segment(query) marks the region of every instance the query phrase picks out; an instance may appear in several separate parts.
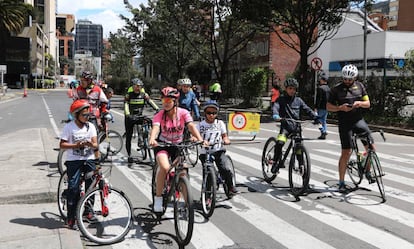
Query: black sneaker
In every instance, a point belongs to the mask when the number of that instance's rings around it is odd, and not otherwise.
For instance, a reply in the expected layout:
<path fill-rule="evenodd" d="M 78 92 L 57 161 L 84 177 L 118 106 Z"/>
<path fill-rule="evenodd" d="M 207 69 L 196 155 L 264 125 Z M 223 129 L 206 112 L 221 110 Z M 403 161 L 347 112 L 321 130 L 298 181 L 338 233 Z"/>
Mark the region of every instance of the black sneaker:
<path fill-rule="evenodd" d="M 133 163 L 133 158 L 132 157 L 128 157 L 128 163 Z"/>
<path fill-rule="evenodd" d="M 368 179 L 369 184 L 375 183 L 376 181 L 376 179 L 372 177 L 372 176 L 370 172 L 366 172 L 365 174 L 367 181 Z"/>
<path fill-rule="evenodd" d="M 320 137 L 318 137 L 318 139 L 325 140 L 326 138 L 327 133 L 326 135 L 326 133 L 322 133 Z"/>
<path fill-rule="evenodd" d="M 277 164 L 275 163 L 273 163 L 271 170 L 272 173 L 275 174 L 279 172 L 279 168 Z"/>
<path fill-rule="evenodd" d="M 348 190 L 345 184 L 340 184 L 338 188 L 339 193 L 347 193 L 348 191 Z"/>

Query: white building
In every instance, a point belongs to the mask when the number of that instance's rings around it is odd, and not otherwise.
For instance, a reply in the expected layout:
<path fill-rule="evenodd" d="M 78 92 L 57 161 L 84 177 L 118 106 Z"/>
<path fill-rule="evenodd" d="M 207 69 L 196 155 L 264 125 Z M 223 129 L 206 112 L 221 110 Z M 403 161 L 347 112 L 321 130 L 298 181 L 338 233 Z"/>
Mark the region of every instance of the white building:
<path fill-rule="evenodd" d="M 318 57 L 322 59 L 322 70 L 329 73 L 330 77 L 340 77 L 341 68 L 346 64 L 353 63 L 360 69 L 360 76 L 362 76 L 363 68 L 364 40 L 363 36 L 364 16 L 362 12 L 356 11 L 348 14 L 344 17 L 344 22 L 334 37 L 330 40 L 326 40 L 321 46 L 316 53 L 309 58 L 309 63 L 313 58 Z M 407 51 L 414 48 L 414 32 L 396 31 L 384 31 L 372 21 L 368 18 L 367 22 L 368 30 L 366 51 L 367 59 L 367 76 L 373 74 L 379 76 L 389 77 L 396 76 L 395 70 L 393 70 L 394 65 L 404 66 L 404 56 Z"/>

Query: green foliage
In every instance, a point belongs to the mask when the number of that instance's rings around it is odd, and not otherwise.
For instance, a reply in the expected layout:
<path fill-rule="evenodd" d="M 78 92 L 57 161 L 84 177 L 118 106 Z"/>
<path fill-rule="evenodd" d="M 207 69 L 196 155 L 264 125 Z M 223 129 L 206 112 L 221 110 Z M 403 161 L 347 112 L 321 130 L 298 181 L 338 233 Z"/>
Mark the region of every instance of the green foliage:
<path fill-rule="evenodd" d="M 261 96 L 262 92 L 264 91 L 267 80 L 267 76 L 268 74 L 266 70 L 262 68 L 253 68 L 243 73 L 241 79 L 241 94 L 244 101 L 243 104 L 246 107 L 256 107 L 260 104 L 257 100 L 259 96 Z"/>
<path fill-rule="evenodd" d="M 113 88 L 115 92 L 123 95 L 126 94 L 127 90 L 130 85 L 128 78 L 125 78 L 113 76 L 112 78 L 107 81 L 107 84 Z"/>
<path fill-rule="evenodd" d="M 14 33 L 18 33 L 22 30 L 25 25 L 26 21 L 33 11 L 33 7 L 29 4 L 24 3 L 23 1 L 9 0 L 0 0 L 0 32 Z"/>

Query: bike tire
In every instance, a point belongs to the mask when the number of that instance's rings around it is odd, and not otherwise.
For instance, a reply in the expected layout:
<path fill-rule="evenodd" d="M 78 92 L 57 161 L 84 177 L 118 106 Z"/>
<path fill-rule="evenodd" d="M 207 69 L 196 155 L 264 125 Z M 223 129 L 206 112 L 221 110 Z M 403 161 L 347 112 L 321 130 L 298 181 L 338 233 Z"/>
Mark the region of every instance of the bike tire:
<path fill-rule="evenodd" d="M 194 146 L 190 146 L 185 149 L 186 157 L 188 162 L 193 166 L 195 166 L 196 165 L 198 161 L 199 153 L 198 145 L 192 145 Z"/>
<path fill-rule="evenodd" d="M 202 209 L 204 216 L 207 218 L 211 217 L 213 213 L 215 208 L 216 198 L 217 185 L 216 174 L 214 167 L 214 163 L 209 166 L 205 165 L 206 169 L 206 171 L 203 176 L 201 195 L 201 199 Z"/>
<path fill-rule="evenodd" d="M 187 245 L 191 240 L 193 231 L 194 223 L 194 213 L 193 200 L 190 186 L 188 178 L 185 176 L 180 176 L 176 185 L 175 184 L 174 203 L 174 223 L 178 244 L 183 247 Z"/>
<path fill-rule="evenodd" d="M 229 155 L 226 155 L 228 165 L 227 165 L 230 169 L 232 176 L 232 182 L 234 187 L 236 187 L 236 177 L 233 160 L 231 158 Z M 230 192 L 229 184 L 228 184 L 225 179 L 223 182 L 223 186 L 225 193 L 227 197 L 227 198 L 231 199 L 232 198 L 234 194 Z"/>
<path fill-rule="evenodd" d="M 154 199 L 156 195 L 156 179 L 159 168 L 158 164 L 155 164 L 153 168 L 152 177 L 152 185 L 151 183 L 152 189 L 151 187 L 152 193 L 152 202 L 154 205 Z M 163 190 L 163 211 L 160 213 L 155 213 L 152 207 L 152 210 L 156 215 L 160 217 L 165 214 L 168 202 L 167 193 L 168 195 L 167 191 Z M 164 188 L 166 188 L 166 183 L 164 183 Z"/>
<path fill-rule="evenodd" d="M 103 200 L 104 190 L 98 187 L 97 187 L 87 192 L 79 201 L 76 212 L 78 226 L 81 232 L 88 240 L 101 245 L 106 245 L 116 243 L 124 239 L 130 229 L 133 222 L 131 204 L 128 198 L 122 191 L 112 187 L 108 187 L 108 196 Z M 84 218 L 83 215 L 88 208 L 91 208 L 90 200 L 94 200 L 92 210 L 96 220 L 92 222 Z M 107 213 L 102 213 L 102 204 L 105 203 L 105 207 L 108 209 Z"/>
<path fill-rule="evenodd" d="M 66 195 L 68 187 L 68 179 L 67 172 L 65 169 L 61 175 L 59 181 L 57 192 L 57 201 L 59 212 L 62 218 L 62 219 L 66 220 L 67 218 L 67 195 Z"/>
<path fill-rule="evenodd" d="M 137 140 L 137 158 L 139 162 L 140 162 L 144 161 L 147 157 L 148 156 L 147 153 L 148 152 L 146 147 L 144 145 L 144 138 L 143 136 L 144 130 L 141 125 L 138 129 L 139 129 Z M 140 147 L 139 145 L 139 141 L 142 141 L 142 145 Z"/>
<path fill-rule="evenodd" d="M 386 200 L 386 198 L 384 186 L 383 182 L 382 177 L 384 174 L 382 167 L 379 160 L 378 156 L 375 151 L 372 151 L 370 154 L 369 158 L 371 167 L 371 176 L 375 178 L 379 191 L 384 203 Z"/>
<path fill-rule="evenodd" d="M 58 170 L 60 174 L 61 176 L 66 169 L 65 161 L 66 163 L 67 150 L 65 149 L 60 149 L 58 155 L 57 160 L 57 164 Z"/>
<path fill-rule="evenodd" d="M 292 194 L 296 196 L 301 195 L 308 190 L 311 170 L 311 163 L 309 155 L 306 148 L 302 145 L 297 145 L 291 156 L 289 167 L 289 184 Z M 303 156 L 303 164 L 300 163 L 298 156 Z"/>
<path fill-rule="evenodd" d="M 99 146 L 99 150 L 101 154 L 101 159 L 104 159 L 108 157 L 108 156 L 112 156 L 117 154 L 122 150 L 123 146 L 123 139 L 121 135 L 121 134 L 116 131 L 112 130 L 108 130 L 108 141 L 107 138 L 106 133 L 100 133 L 98 138 Z"/>
<path fill-rule="evenodd" d="M 266 141 L 262 154 L 262 173 L 265 181 L 269 183 L 270 183 L 276 178 L 277 174 L 273 174 L 271 171 L 272 166 L 273 166 L 275 147 L 277 143 L 277 142 L 276 138 L 272 137 L 271 137 Z"/>
<path fill-rule="evenodd" d="M 358 164 L 362 162 L 358 162 L 357 157 L 355 152 L 353 152 L 347 164 L 347 171 L 348 175 L 353 183 L 357 186 L 360 184 L 363 178 L 363 173 Z"/>

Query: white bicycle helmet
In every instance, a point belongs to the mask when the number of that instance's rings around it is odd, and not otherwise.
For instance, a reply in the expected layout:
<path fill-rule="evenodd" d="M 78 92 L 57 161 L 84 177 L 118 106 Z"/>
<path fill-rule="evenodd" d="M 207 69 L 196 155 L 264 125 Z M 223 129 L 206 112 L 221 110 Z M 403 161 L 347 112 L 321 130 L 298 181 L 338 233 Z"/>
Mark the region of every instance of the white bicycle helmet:
<path fill-rule="evenodd" d="M 191 86 L 192 84 L 191 80 L 188 78 L 182 78 L 184 79 L 179 79 L 177 82 L 178 85 L 187 85 Z"/>
<path fill-rule="evenodd" d="M 353 79 L 357 77 L 358 75 L 358 70 L 356 66 L 352 64 L 347 64 L 349 65 L 345 65 L 342 69 L 342 74 L 343 78 L 348 79 Z"/>

